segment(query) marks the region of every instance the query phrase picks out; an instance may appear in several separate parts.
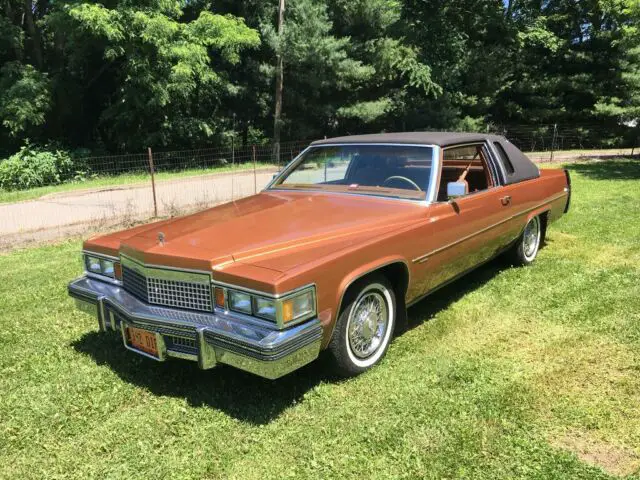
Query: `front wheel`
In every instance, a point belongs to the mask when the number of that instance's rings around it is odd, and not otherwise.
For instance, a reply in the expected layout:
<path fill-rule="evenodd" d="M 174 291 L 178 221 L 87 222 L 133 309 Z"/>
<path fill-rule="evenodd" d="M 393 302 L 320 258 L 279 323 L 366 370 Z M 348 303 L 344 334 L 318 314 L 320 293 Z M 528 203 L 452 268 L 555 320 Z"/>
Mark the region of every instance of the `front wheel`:
<path fill-rule="evenodd" d="M 347 293 L 344 306 L 338 318 L 332 339 L 329 345 L 329 353 L 333 361 L 337 373 L 343 376 L 354 376 L 360 374 L 379 362 L 387 350 L 394 330 L 396 317 L 396 302 L 394 292 L 387 279 L 381 275 L 372 275 L 352 286 Z"/>
<path fill-rule="evenodd" d="M 530 265 L 535 259 L 539 250 L 542 238 L 542 223 L 539 216 L 534 216 L 527 224 L 522 234 L 510 251 L 510 256 L 513 262 L 518 265 Z"/>

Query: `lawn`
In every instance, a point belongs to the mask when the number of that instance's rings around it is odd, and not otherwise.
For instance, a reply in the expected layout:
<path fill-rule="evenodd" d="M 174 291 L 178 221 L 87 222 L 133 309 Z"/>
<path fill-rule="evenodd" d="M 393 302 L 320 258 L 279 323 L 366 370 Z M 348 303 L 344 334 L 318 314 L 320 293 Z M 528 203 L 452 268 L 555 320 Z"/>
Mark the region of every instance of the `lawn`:
<path fill-rule="evenodd" d="M 8 191 L 0 188 L 0 204 L 36 199 L 48 194 L 79 190 L 109 187 L 132 186 L 138 184 L 150 185 L 151 176 L 145 172 L 136 172 L 116 175 L 102 175 L 83 181 L 76 181 L 54 185 L 23 190 Z M 253 163 L 241 163 L 233 166 L 229 165 L 211 167 L 207 168 L 188 169 L 172 172 L 157 172 L 155 178 L 157 182 L 167 181 L 210 174 L 238 172 L 253 170 Z M 264 163 L 259 163 L 256 168 L 276 168 L 274 164 Z"/>
<path fill-rule="evenodd" d="M 381 365 L 358 378 L 340 381 L 327 374 L 322 360 L 273 383 L 226 367 L 203 372 L 191 363 L 176 361 L 158 364 L 125 351 L 117 334 L 96 334 L 96 320 L 76 310 L 66 295 L 66 283 L 80 271 L 79 241 L 17 251 L 0 258 L 0 478 L 235 478 L 239 479 L 324 478 L 607 478 L 640 473 L 640 162 L 634 161 L 570 164 L 574 188 L 571 212 L 550 228 L 546 245 L 531 268 L 511 268 L 495 260 L 410 309 L 411 329 L 395 340 Z"/>

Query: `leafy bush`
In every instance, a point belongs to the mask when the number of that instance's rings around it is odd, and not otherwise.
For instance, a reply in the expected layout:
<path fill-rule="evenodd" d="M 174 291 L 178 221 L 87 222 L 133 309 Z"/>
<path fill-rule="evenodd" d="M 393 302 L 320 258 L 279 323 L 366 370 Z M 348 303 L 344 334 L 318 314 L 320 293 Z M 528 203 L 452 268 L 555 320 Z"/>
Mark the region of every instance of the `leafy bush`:
<path fill-rule="evenodd" d="M 87 169 L 83 162 L 78 160 L 75 161 L 67 151 L 60 149 L 39 148 L 27 143 L 18 152 L 7 159 L 0 162 L 0 188 L 7 190 L 18 190 L 57 184 L 86 175 Z"/>

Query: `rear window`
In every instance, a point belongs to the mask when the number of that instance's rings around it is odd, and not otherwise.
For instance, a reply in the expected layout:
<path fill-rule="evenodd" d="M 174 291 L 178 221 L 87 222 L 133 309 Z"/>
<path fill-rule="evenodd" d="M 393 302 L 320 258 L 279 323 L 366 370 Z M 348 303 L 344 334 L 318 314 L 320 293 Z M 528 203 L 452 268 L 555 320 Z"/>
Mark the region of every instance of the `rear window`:
<path fill-rule="evenodd" d="M 514 168 L 507 154 L 502 145 L 498 142 L 494 142 L 495 148 L 506 171 L 508 175 L 513 175 L 515 172 Z"/>

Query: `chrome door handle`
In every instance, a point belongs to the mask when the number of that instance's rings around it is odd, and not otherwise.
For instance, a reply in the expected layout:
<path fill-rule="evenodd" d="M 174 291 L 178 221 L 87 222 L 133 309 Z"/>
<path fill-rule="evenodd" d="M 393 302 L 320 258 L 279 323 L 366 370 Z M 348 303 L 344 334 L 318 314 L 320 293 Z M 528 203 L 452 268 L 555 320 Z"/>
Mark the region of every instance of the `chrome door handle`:
<path fill-rule="evenodd" d="M 511 196 L 506 195 L 508 196 L 503 197 L 500 199 L 503 206 L 506 206 L 510 204 L 511 202 Z"/>

